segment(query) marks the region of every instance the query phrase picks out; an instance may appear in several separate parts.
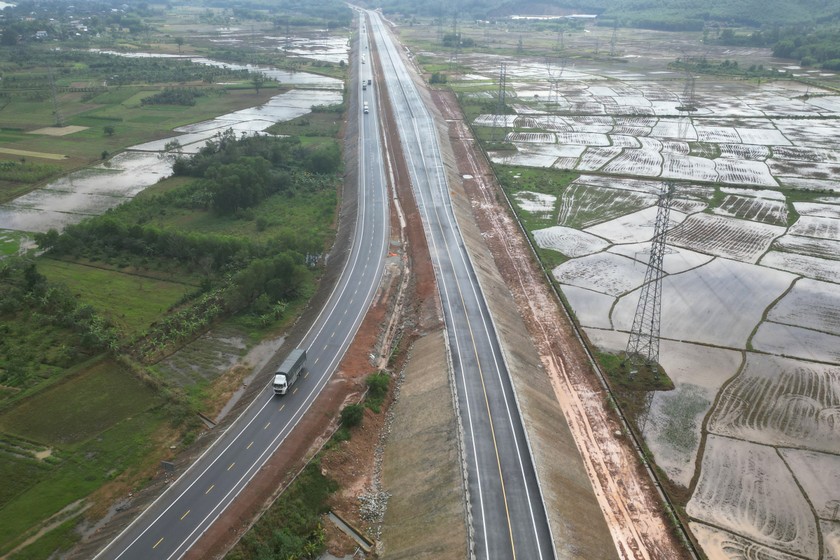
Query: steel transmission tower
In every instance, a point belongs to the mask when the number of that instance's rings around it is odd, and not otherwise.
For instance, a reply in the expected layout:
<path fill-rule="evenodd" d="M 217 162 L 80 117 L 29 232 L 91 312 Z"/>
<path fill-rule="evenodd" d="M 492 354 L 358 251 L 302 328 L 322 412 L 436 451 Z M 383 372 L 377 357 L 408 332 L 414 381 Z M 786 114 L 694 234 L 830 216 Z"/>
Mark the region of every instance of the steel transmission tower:
<path fill-rule="evenodd" d="M 506 63 L 500 64 L 499 83 L 496 112 L 494 113 L 493 128 L 491 134 L 491 140 L 495 140 L 495 135 L 500 122 L 502 123 L 502 140 L 505 140 L 507 129 L 507 121 L 505 97 L 506 97 Z"/>
<path fill-rule="evenodd" d="M 649 367 L 655 377 L 659 375 L 659 348 L 662 284 L 664 273 L 662 265 L 665 249 L 670 210 L 674 192 L 674 184 L 668 180 L 659 195 L 653 240 L 651 246 L 649 260 L 626 350 L 625 362 L 630 366 L 630 376 L 634 375 L 640 367 Z"/>

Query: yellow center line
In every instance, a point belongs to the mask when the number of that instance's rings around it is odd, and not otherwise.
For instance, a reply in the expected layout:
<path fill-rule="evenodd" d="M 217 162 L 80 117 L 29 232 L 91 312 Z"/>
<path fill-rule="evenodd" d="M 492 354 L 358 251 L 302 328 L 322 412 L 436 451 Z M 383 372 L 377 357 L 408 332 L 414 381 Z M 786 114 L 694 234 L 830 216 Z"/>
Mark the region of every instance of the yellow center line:
<path fill-rule="evenodd" d="M 210 493 L 209 492 L 213 489 L 215 485 L 214 484 L 210 486 L 205 493 L 205 495 Z"/>
<path fill-rule="evenodd" d="M 285 405 L 286 404 L 284 404 L 280 406 L 278 410 L 278 411 L 282 411 L 284 409 Z"/>
<path fill-rule="evenodd" d="M 229 467 L 226 469 L 229 471 L 235 466 L 235 462 L 233 463 L 231 463 Z"/>
<path fill-rule="evenodd" d="M 253 441 L 249 443 L 246 449 L 250 449 L 252 446 L 254 442 Z"/>
<path fill-rule="evenodd" d="M 160 544 L 164 539 L 162 536 L 155 544 L 155 545 L 151 548 L 156 549 L 159 544 L 160 546 Z"/>
<path fill-rule="evenodd" d="M 297 394 L 295 393 L 299 390 L 298 389 L 296 386 L 293 390 L 292 394 Z"/>
<path fill-rule="evenodd" d="M 180 519 L 182 520 L 189 514 L 191 510 L 187 510 L 181 517 Z"/>
<path fill-rule="evenodd" d="M 303 378 L 306 379 L 308 377 L 309 373 L 309 371 L 307 370 L 304 375 Z"/>

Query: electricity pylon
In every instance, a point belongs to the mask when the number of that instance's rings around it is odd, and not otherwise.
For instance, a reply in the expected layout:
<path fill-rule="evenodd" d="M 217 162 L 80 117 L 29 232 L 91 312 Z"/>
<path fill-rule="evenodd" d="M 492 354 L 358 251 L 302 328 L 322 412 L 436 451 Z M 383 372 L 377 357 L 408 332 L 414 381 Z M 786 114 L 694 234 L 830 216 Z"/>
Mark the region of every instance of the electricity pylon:
<path fill-rule="evenodd" d="M 649 367 L 655 378 L 659 373 L 659 355 L 662 281 L 665 275 L 663 263 L 671 204 L 674 193 L 674 183 L 669 181 L 664 184 L 658 199 L 656 220 L 648 265 L 640 292 L 640 296 L 626 350 L 625 364 L 630 366 L 630 375 L 634 376 L 640 367 Z"/>

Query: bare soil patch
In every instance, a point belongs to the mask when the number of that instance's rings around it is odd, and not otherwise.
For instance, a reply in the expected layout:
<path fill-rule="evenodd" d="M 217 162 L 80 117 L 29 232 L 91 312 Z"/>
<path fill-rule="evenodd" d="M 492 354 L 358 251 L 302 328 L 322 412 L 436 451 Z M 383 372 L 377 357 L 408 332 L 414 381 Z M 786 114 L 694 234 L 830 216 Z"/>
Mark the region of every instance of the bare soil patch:
<path fill-rule="evenodd" d="M 45 127 L 27 132 L 30 134 L 36 134 L 59 137 L 68 135 L 85 130 L 90 127 L 72 125 L 61 127 Z"/>

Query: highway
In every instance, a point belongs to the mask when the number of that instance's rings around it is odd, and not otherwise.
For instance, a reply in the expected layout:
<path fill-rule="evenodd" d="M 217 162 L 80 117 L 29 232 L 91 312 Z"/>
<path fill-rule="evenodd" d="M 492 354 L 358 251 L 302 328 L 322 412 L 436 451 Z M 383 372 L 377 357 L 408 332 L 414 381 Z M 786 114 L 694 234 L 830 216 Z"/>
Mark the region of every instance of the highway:
<path fill-rule="evenodd" d="M 382 72 L 398 126 L 413 188 L 424 226 L 443 306 L 462 424 L 475 555 L 480 559 L 547 559 L 555 557 L 551 535 L 527 440 L 493 323 L 454 215 L 434 121 L 425 106 L 398 50 L 376 12 L 368 12 L 382 66 Z"/>
<path fill-rule="evenodd" d="M 335 370 L 358 329 L 380 283 L 389 236 L 389 210 L 382 149 L 378 132 L 379 125 L 373 88 L 362 89 L 362 82 L 371 77 L 371 63 L 363 64 L 360 55 L 356 60 L 359 78 L 354 85 L 358 88 L 359 166 L 359 182 L 355 229 L 352 244 L 341 274 L 327 303 L 300 345 L 308 351 L 307 371 L 286 396 L 274 397 L 267 375 L 265 388 L 236 421 L 153 503 L 94 558 L 100 559 L 135 559 L 139 560 L 180 558 L 213 524 L 272 455 L 276 452 L 310 407 Z M 368 100 L 372 110 L 365 115 L 361 109 L 363 99 Z M 360 29 L 361 41 L 368 38 Z M 369 52 L 363 43 L 361 53 Z M 292 349 L 284 347 L 282 351 L 286 354 Z"/>

